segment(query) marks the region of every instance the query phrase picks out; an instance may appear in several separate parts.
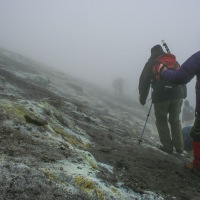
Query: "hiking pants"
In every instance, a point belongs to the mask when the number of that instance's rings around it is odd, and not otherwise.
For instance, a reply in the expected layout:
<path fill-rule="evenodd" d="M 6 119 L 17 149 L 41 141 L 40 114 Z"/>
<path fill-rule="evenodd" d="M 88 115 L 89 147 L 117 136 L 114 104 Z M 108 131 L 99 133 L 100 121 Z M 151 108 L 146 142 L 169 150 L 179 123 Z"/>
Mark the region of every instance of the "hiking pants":
<path fill-rule="evenodd" d="M 182 131 L 181 122 L 179 118 L 179 116 L 181 112 L 181 108 L 183 101 L 182 99 L 176 99 L 176 100 L 154 103 L 154 108 L 156 120 L 156 124 L 160 140 L 161 143 L 166 150 L 173 151 L 173 147 L 175 147 L 176 151 L 182 151 L 183 149 Z"/>
<path fill-rule="evenodd" d="M 195 119 L 193 126 L 191 130 L 190 136 L 191 136 L 194 142 L 200 142 L 200 113 L 197 113 Z"/>

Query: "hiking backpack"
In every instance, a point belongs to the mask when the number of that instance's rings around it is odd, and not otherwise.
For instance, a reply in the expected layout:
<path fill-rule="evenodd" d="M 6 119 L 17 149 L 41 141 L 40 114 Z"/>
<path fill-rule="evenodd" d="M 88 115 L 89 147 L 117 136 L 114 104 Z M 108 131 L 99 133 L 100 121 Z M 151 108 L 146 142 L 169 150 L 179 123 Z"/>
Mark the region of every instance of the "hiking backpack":
<path fill-rule="evenodd" d="M 155 63 L 152 69 L 153 73 L 154 79 L 158 80 L 162 79 L 161 78 L 160 72 L 162 71 L 162 68 L 166 67 L 167 69 L 172 70 L 178 70 L 180 67 L 181 66 L 177 63 L 176 58 L 173 54 L 169 53 L 164 54 L 159 56 L 155 59 Z"/>

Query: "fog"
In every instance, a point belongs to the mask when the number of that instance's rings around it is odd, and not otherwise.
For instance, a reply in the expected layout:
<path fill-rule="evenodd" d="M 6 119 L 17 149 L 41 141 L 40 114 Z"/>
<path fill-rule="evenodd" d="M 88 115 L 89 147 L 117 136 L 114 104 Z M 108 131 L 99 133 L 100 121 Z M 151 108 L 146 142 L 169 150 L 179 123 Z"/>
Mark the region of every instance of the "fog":
<path fill-rule="evenodd" d="M 99 85 L 106 88 L 110 88 L 114 78 L 119 77 L 125 80 L 128 88 L 128 93 L 137 96 L 138 81 L 142 70 L 150 55 L 150 51 L 151 47 L 157 44 L 161 44 L 162 38 L 166 41 L 172 53 L 176 55 L 178 61 L 181 65 L 189 56 L 199 50 L 200 38 L 200 28 L 199 24 L 200 14 L 199 10 L 200 6 L 200 0 L 153 0 L 149 1 L 145 0 L 16 0 L 12 1 L 8 0 L 0 0 L 0 22 L 1 26 L 0 37 L 0 46 L 2 47 L 29 57 L 50 66 Z M 195 97 L 194 85 L 195 79 L 188 86 L 188 98 L 194 106 L 194 95 Z"/>

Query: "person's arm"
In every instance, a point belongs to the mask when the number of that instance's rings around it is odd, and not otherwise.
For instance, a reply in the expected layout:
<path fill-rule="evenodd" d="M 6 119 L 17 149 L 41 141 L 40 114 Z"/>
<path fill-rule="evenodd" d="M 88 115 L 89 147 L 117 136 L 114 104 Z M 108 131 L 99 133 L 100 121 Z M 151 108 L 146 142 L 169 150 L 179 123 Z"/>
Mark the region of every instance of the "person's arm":
<path fill-rule="evenodd" d="M 147 98 L 149 93 L 151 82 L 151 69 L 150 62 L 147 62 L 141 74 L 139 81 L 139 87 L 138 85 L 139 92 L 139 96 L 140 94 L 139 100 L 142 105 L 145 105 L 146 101 Z"/>
<path fill-rule="evenodd" d="M 162 78 L 165 80 L 167 80 L 175 84 L 185 84 L 189 82 L 196 74 L 200 73 L 200 51 L 194 54 L 189 58 L 182 64 L 180 69 L 176 71 L 168 70 L 163 70 L 161 73 Z"/>

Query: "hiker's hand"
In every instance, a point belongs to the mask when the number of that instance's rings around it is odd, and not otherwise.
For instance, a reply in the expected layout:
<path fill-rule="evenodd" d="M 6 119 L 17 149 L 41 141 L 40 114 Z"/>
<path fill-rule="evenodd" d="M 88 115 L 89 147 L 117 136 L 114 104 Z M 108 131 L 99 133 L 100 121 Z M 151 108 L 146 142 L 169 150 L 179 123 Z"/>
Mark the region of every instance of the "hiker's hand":
<path fill-rule="evenodd" d="M 162 71 L 167 70 L 167 67 L 165 65 L 161 64 L 160 65 L 158 69 L 158 71 L 161 75 Z"/>
<path fill-rule="evenodd" d="M 140 104 L 144 106 L 146 102 L 146 101 L 140 98 L 139 101 L 140 99 Z"/>

